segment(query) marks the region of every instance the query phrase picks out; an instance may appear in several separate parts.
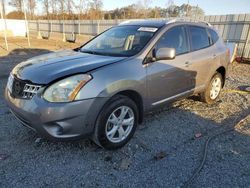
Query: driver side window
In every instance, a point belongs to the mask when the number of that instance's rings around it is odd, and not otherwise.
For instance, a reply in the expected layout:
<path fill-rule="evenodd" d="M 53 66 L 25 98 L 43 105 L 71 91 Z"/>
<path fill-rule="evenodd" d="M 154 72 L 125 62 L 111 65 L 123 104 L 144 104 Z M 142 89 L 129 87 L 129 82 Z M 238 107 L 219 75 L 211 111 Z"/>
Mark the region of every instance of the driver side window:
<path fill-rule="evenodd" d="M 169 30 L 164 34 L 162 36 L 158 42 L 156 46 L 157 49 L 162 48 L 175 48 L 176 52 L 176 55 L 182 54 L 188 52 L 189 50 L 187 39 L 186 30 L 184 26 L 177 26 L 173 28 L 172 28 Z"/>

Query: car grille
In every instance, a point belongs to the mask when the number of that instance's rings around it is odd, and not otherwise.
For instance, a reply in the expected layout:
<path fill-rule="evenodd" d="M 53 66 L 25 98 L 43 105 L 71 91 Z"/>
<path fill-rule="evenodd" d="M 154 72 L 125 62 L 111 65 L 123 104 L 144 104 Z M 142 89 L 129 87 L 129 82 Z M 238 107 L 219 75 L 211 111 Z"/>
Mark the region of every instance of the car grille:
<path fill-rule="evenodd" d="M 22 80 L 20 80 L 14 77 L 13 79 L 9 79 L 8 83 L 9 82 L 13 82 L 7 84 L 10 88 L 9 87 L 11 95 L 16 98 L 28 99 L 32 99 L 34 95 L 36 95 L 39 90 L 41 87 L 40 85 L 36 85 L 30 84 Z"/>
<path fill-rule="evenodd" d="M 42 86 L 33 85 L 29 84 L 25 84 L 23 91 L 23 98 L 30 99 L 35 95 L 36 95 L 39 90 L 41 87 Z"/>

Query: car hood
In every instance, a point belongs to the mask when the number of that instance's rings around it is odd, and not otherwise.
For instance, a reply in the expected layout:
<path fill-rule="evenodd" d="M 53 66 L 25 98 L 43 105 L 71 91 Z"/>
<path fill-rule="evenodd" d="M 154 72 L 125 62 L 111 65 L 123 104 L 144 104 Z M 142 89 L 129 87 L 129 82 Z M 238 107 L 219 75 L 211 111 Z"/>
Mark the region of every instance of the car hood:
<path fill-rule="evenodd" d="M 30 81 L 37 84 L 47 84 L 50 82 L 59 78 L 74 74 L 80 73 L 84 73 L 103 66 L 120 61 L 127 57 L 119 57 L 103 56 L 84 53 L 71 50 L 63 50 L 35 57 L 28 60 L 19 64 L 13 69 L 12 73 L 20 79 Z"/>

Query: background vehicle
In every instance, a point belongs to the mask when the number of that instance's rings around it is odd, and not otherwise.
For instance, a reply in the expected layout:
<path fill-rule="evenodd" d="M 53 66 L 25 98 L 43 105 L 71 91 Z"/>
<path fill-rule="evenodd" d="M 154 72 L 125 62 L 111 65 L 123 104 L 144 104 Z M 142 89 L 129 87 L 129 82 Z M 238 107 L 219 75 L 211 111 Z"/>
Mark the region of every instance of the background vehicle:
<path fill-rule="evenodd" d="M 13 70 L 9 79 L 5 94 L 8 103 L 12 112 L 24 125 L 29 126 L 48 138 L 66 139 L 89 136 L 99 145 L 108 149 L 115 149 L 121 147 L 128 142 L 135 132 L 138 123 L 142 122 L 145 113 L 155 108 L 181 98 L 194 94 L 200 94 L 202 102 L 213 103 L 217 98 L 225 82 L 226 72 L 229 61 L 229 53 L 223 42 L 215 31 L 207 23 L 201 23 L 177 21 L 163 21 L 141 21 L 124 23 L 105 32 L 90 41 L 78 49 L 58 52 L 33 58 L 16 66 Z"/>

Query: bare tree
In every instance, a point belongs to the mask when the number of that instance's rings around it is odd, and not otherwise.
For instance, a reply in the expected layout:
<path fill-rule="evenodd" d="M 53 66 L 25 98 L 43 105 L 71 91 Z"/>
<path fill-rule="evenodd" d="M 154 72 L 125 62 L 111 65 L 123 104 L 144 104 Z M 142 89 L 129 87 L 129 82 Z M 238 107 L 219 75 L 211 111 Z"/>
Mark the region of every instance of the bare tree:
<path fill-rule="evenodd" d="M 103 4 L 102 0 L 93 0 L 89 2 L 90 9 L 89 11 L 89 15 L 90 19 L 101 19 L 102 17 L 102 8 Z"/>
<path fill-rule="evenodd" d="M 152 2 L 152 0 L 143 0 L 143 4 L 146 9 L 148 9 L 150 5 Z"/>
<path fill-rule="evenodd" d="M 67 13 L 71 16 L 73 12 L 72 13 L 73 5 L 73 1 L 71 0 L 66 0 L 65 5 L 66 3 Z"/>
<path fill-rule="evenodd" d="M 51 11 L 53 15 L 57 14 L 57 0 L 54 0 L 50 1 L 50 3 Z"/>
<path fill-rule="evenodd" d="M 88 0 L 80 0 L 78 8 L 79 14 L 79 19 L 81 19 L 81 17 L 85 10 L 85 12 L 87 12 L 88 6 Z"/>
<path fill-rule="evenodd" d="M 141 18 L 139 17 L 147 18 L 148 16 L 149 10 L 149 6 L 152 1 L 150 0 L 142 0 L 138 1 L 136 5 L 137 9 L 137 17 Z"/>
<path fill-rule="evenodd" d="M 100 11 L 102 8 L 103 4 L 102 0 L 92 0 L 90 3 L 93 9 L 98 10 Z"/>
<path fill-rule="evenodd" d="M 28 12 L 31 19 L 34 19 L 36 4 L 36 0 L 28 0 L 27 2 Z"/>
<path fill-rule="evenodd" d="M 49 6 L 50 8 L 49 0 L 39 0 L 42 2 L 44 10 L 45 10 L 46 16 L 48 20 L 49 18 L 48 19 L 49 16 Z"/>
<path fill-rule="evenodd" d="M 78 14 L 78 18 L 80 21 L 81 17 L 82 13 L 83 15 L 84 6 L 84 2 L 85 4 L 86 0 L 78 0 L 80 1 L 76 3 L 74 0 L 72 0 L 71 4 L 72 2 L 72 8 L 73 6 L 76 11 L 74 12 Z"/>
<path fill-rule="evenodd" d="M 12 7 L 16 8 L 16 10 L 22 12 L 22 0 L 10 0 L 9 3 L 9 5 L 14 6 Z"/>
<path fill-rule="evenodd" d="M 174 5 L 174 0 L 168 0 L 167 7 Z"/>
<path fill-rule="evenodd" d="M 2 10 L 3 16 L 5 16 L 6 10 L 5 8 L 6 2 L 5 0 L 1 0 L 1 2 L 0 2 L 2 5 Z"/>
<path fill-rule="evenodd" d="M 64 14 L 65 10 L 64 3 L 65 5 L 65 0 L 58 0 L 59 2 L 59 10 L 60 14 Z"/>

